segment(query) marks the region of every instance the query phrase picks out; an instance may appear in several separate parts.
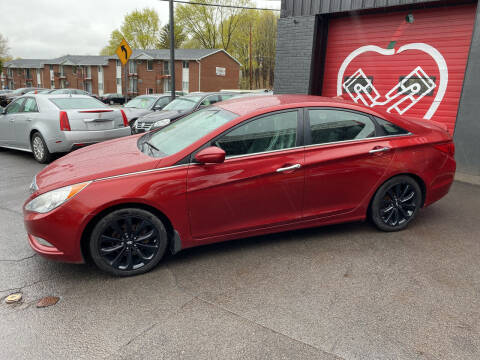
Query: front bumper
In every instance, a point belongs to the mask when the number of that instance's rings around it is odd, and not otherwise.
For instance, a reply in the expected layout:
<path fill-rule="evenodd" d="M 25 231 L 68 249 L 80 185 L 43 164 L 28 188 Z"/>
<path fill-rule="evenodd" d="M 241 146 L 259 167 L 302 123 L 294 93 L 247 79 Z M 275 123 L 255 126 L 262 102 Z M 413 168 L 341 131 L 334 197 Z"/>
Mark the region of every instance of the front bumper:
<path fill-rule="evenodd" d="M 118 129 L 95 131 L 66 131 L 62 132 L 62 137 L 48 140 L 47 145 L 50 152 L 68 152 L 79 147 L 113 139 L 131 135 L 131 128 L 129 127 L 116 128 Z"/>
<path fill-rule="evenodd" d="M 45 214 L 36 213 L 24 210 L 24 221 L 28 236 L 29 243 L 33 250 L 39 254 L 47 258 L 64 262 L 77 263 L 84 263 L 81 248 L 81 233 L 80 229 L 83 229 L 83 222 L 87 220 L 88 216 L 83 217 L 76 212 L 72 211 L 68 206 L 62 206 Z M 47 246 L 41 243 L 39 239 L 43 239 L 53 246 Z"/>

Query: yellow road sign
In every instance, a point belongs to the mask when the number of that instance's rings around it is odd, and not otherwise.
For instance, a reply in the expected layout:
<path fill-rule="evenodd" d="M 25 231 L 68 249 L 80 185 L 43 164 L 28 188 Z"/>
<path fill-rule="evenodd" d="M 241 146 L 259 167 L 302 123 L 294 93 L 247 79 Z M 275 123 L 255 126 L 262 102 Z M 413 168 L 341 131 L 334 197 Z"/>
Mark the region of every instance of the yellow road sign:
<path fill-rule="evenodd" d="M 132 50 L 129 45 L 124 38 L 123 38 L 120 44 L 116 50 L 116 53 L 118 57 L 124 66 L 126 64 L 132 53 Z"/>

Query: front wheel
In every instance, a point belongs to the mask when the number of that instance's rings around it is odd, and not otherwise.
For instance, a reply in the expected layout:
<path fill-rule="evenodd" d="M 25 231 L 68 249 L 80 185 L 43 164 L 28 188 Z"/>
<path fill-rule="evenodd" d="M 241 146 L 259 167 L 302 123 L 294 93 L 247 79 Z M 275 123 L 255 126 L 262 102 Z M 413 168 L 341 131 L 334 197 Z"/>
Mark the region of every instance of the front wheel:
<path fill-rule="evenodd" d="M 49 151 L 43 138 L 40 133 L 36 132 L 38 133 L 33 134 L 33 135 L 31 139 L 31 147 L 33 154 L 34 157 L 36 161 L 43 164 L 51 162 L 53 158 L 53 156 Z"/>
<path fill-rule="evenodd" d="M 370 211 L 371 218 L 376 227 L 381 230 L 390 232 L 403 230 L 416 216 L 421 206 L 422 200 L 422 192 L 417 182 L 409 176 L 397 176 L 384 183 L 377 191 L 372 201 Z"/>
<path fill-rule="evenodd" d="M 114 211 L 99 221 L 93 229 L 90 241 L 90 254 L 95 264 L 102 270 L 116 276 L 127 276 L 136 275 L 147 272 L 157 265 L 163 256 L 167 246 L 167 234 L 163 223 L 154 215 L 148 211 L 134 208 L 128 208 Z"/>

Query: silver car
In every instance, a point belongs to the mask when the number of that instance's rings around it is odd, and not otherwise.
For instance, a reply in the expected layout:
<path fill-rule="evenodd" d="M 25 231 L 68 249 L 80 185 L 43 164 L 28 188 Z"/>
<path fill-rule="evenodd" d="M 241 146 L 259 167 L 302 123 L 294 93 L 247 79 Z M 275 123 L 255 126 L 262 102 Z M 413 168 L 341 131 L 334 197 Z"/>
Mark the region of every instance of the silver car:
<path fill-rule="evenodd" d="M 125 113 L 121 110 L 111 108 L 98 100 L 86 95 L 52 95 L 48 94 L 34 95 L 29 94 L 18 98 L 5 108 L 0 110 L 0 147 L 3 147 L 32 152 L 36 160 L 41 163 L 46 163 L 52 160 L 52 153 L 68 152 L 82 146 L 106 140 L 130 135 L 131 131 Z"/>

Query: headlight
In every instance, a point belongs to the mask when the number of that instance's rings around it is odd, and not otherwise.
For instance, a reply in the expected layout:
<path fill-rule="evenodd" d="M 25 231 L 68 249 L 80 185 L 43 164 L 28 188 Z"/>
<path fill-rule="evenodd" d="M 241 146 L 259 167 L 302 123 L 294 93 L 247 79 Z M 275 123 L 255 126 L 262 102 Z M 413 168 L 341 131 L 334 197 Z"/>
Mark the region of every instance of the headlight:
<path fill-rule="evenodd" d="M 39 189 L 38 188 L 38 187 L 36 183 L 36 175 L 35 175 L 31 184 L 29 188 L 30 193 L 32 194 Z"/>
<path fill-rule="evenodd" d="M 25 207 L 25 209 L 34 212 L 42 213 L 46 213 L 56 208 L 64 203 L 73 197 L 92 182 L 86 182 L 82 183 L 64 187 L 45 193 L 31 200 Z"/>
<path fill-rule="evenodd" d="M 153 128 L 162 127 L 163 127 L 169 124 L 170 123 L 170 119 L 163 119 L 158 121 L 153 124 Z"/>

